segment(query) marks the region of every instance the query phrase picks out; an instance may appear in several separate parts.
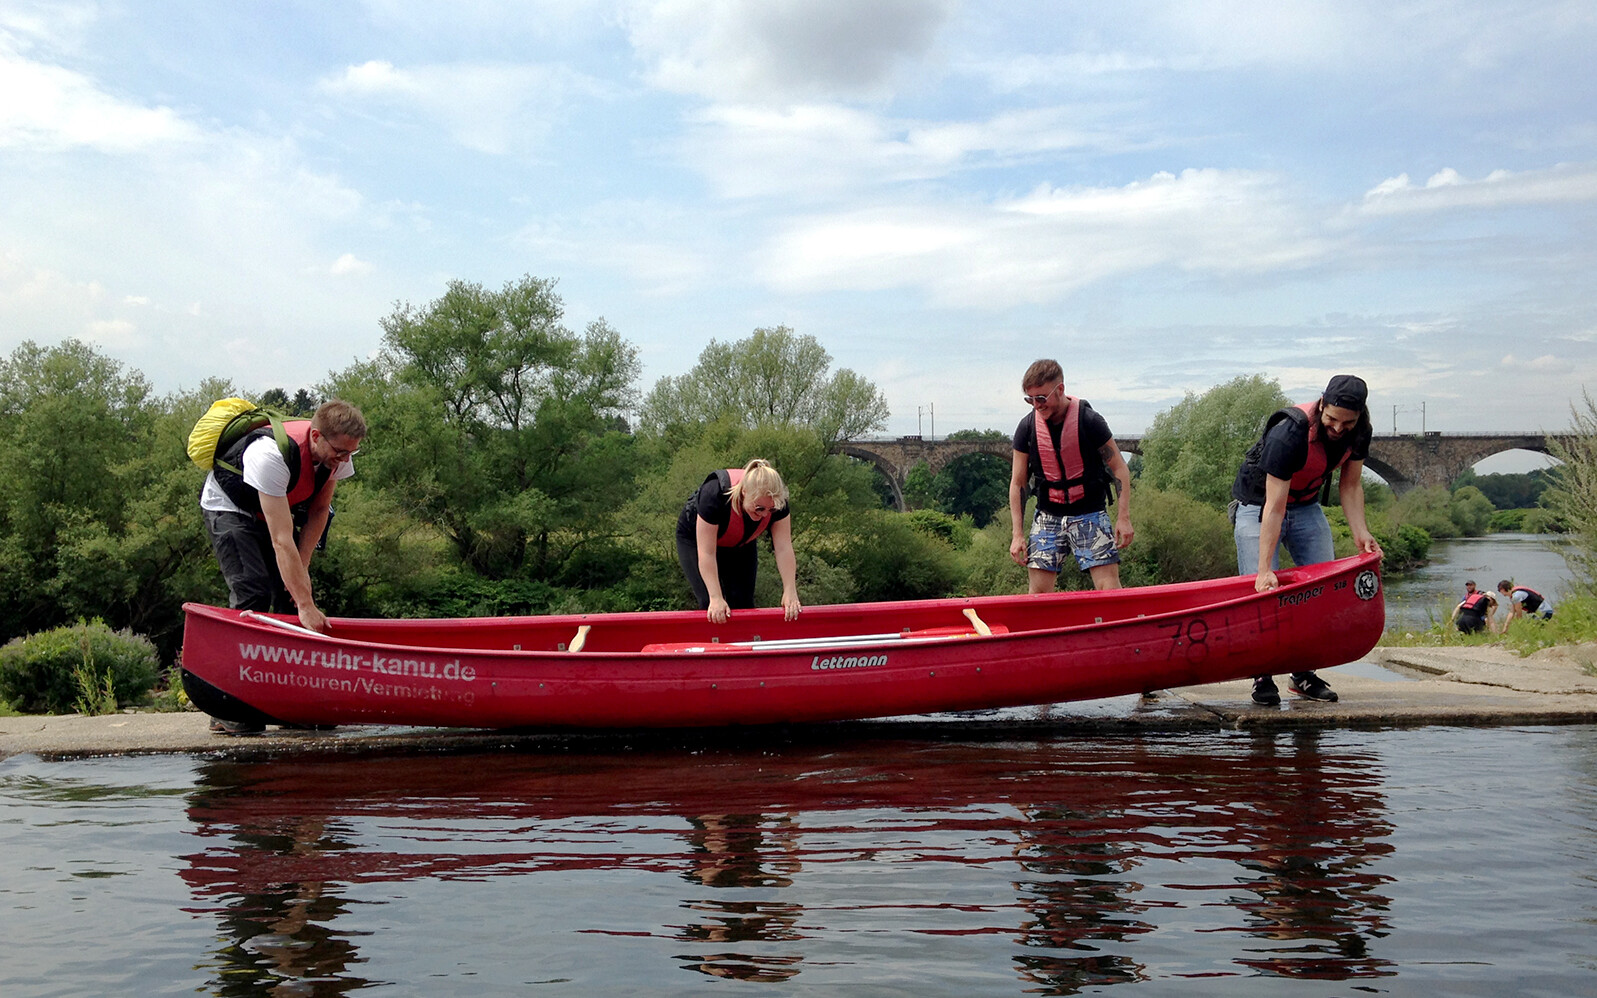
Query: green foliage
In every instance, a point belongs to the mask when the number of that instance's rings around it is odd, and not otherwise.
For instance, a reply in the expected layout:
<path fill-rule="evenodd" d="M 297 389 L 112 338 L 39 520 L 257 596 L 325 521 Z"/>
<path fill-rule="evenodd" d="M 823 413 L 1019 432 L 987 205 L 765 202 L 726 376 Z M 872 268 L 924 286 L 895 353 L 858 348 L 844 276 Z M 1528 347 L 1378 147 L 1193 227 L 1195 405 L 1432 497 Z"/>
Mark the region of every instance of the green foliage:
<path fill-rule="evenodd" d="M 1433 539 L 1427 531 L 1411 524 L 1394 524 L 1387 512 L 1374 512 L 1367 515 L 1367 526 L 1383 550 L 1383 570 L 1390 573 L 1410 571 L 1425 565 Z M 1352 555 L 1356 550 L 1344 517 L 1339 510 L 1326 510 L 1337 536 L 1337 552 L 1339 556 Z"/>
<path fill-rule="evenodd" d="M 154 400 L 144 379 L 80 342 L 71 339 L 52 349 L 25 342 L 0 363 L 0 480 L 7 484 L 0 492 L 0 640 L 92 615 L 153 636 L 170 654 L 179 640 L 182 599 L 210 596 L 197 571 L 211 558 L 195 502 L 201 476 L 184 454 L 183 439 L 203 408 L 224 386 L 215 382 L 204 385 L 204 404 L 187 395 Z"/>
<path fill-rule="evenodd" d="M 951 483 L 950 479 L 939 474 L 933 474 L 926 461 L 917 461 L 905 474 L 905 479 L 902 491 L 906 506 L 911 510 L 925 509 L 938 510 L 947 502 Z"/>
<path fill-rule="evenodd" d="M 1481 536 L 1488 532 L 1495 508 L 1480 490 L 1471 485 L 1452 491 L 1448 509 L 1448 514 L 1461 536 Z"/>
<path fill-rule="evenodd" d="M 861 511 L 850 534 L 835 537 L 829 550 L 822 552 L 827 560 L 846 569 L 856 584 L 854 599 L 865 602 L 945 597 L 954 593 L 959 583 L 958 561 L 949 545 L 914 528 L 904 515 L 883 511 Z"/>
<path fill-rule="evenodd" d="M 1014 563 L 1009 554 L 1010 530 L 1007 515 L 998 515 L 985 527 L 973 533 L 970 544 L 959 553 L 960 595 L 1002 595 L 1026 592 L 1028 584 L 1027 571 Z"/>
<path fill-rule="evenodd" d="M 916 510 L 905 513 L 905 520 L 914 529 L 922 533 L 940 540 L 956 550 L 963 550 L 971 543 L 974 526 L 970 519 L 957 517 L 934 510 Z"/>
<path fill-rule="evenodd" d="M 1361 483 L 1364 493 L 1366 512 L 1377 512 L 1391 509 L 1396 503 L 1396 496 L 1392 489 L 1383 482 L 1371 480 L 1368 476 L 1361 476 Z"/>
<path fill-rule="evenodd" d="M 1142 439 L 1141 482 L 1163 492 L 1182 493 L 1217 509 L 1229 503 L 1232 482 L 1246 452 L 1258 438 L 1264 421 L 1271 412 L 1290 404 L 1276 380 L 1253 375 L 1239 376 L 1198 396 L 1188 393 L 1182 402 L 1158 415 Z"/>
<path fill-rule="evenodd" d="M 1539 507 L 1525 511 L 1518 529 L 1526 533 L 1564 533 L 1567 528 L 1563 521 L 1551 510 Z"/>
<path fill-rule="evenodd" d="M 108 688 L 114 705 L 137 702 L 154 684 L 158 670 L 158 657 L 154 645 L 146 638 L 127 631 L 114 631 L 98 620 L 15 638 L 0 648 L 0 695 L 24 712 L 55 713 L 70 711 L 89 685 L 90 689 Z"/>
<path fill-rule="evenodd" d="M 282 388 L 272 388 L 261 393 L 257 401 L 260 407 L 274 410 L 294 418 L 310 418 L 325 399 L 303 388 L 299 389 L 291 396 Z"/>
<path fill-rule="evenodd" d="M 1582 406 L 1571 405 L 1572 424 L 1569 441 L 1549 438 L 1551 454 L 1562 463 L 1551 470 L 1552 483 L 1542 497 L 1543 503 L 1572 536 L 1572 543 L 1565 548 L 1565 556 L 1579 583 L 1591 590 L 1597 590 L 1597 403 L 1589 393 L 1582 392 Z"/>
<path fill-rule="evenodd" d="M 1552 482 L 1551 469 L 1535 469 L 1527 473 L 1478 475 L 1472 469 L 1466 471 L 1450 484 L 1454 491 L 1466 487 L 1476 487 L 1498 510 L 1525 509 L 1537 506 L 1543 493 Z"/>
<path fill-rule="evenodd" d="M 1434 539 L 1443 539 L 1458 536 L 1458 527 L 1451 515 L 1452 497 L 1448 490 L 1439 485 L 1412 489 L 1402 495 L 1388 512 L 1388 520 L 1395 527 L 1406 525 L 1423 529 Z"/>
<path fill-rule="evenodd" d="M 904 500 L 910 509 L 930 509 L 957 516 L 968 516 L 978 528 L 985 526 L 997 511 L 1007 504 L 1011 462 L 992 454 L 964 454 L 951 460 L 933 476 L 925 462 L 918 462 L 905 474 Z"/>
<path fill-rule="evenodd" d="M 1127 587 L 1222 577 L 1236 575 L 1236 550 L 1230 523 L 1225 513 L 1183 494 L 1158 490 L 1146 484 L 1132 490 L 1132 519 L 1136 534 L 1132 545 L 1121 552 L 1121 583 Z"/>
<path fill-rule="evenodd" d="M 1511 622 L 1503 636 L 1503 642 L 1522 656 L 1543 648 L 1561 644 L 1597 643 L 1597 597 L 1588 592 L 1559 600 L 1551 620 L 1531 615 L 1525 615 Z M 1589 674 L 1597 674 L 1590 662 L 1584 667 Z"/>
<path fill-rule="evenodd" d="M 115 713 L 119 706 L 112 674 L 108 671 L 102 674 L 93 667 L 92 657 L 86 654 L 84 663 L 73 668 L 72 678 L 79 692 L 73 705 L 74 712 L 86 716 L 97 716 Z"/>
<path fill-rule="evenodd" d="M 644 401 L 640 415 L 641 429 L 674 439 L 700 425 L 721 422 L 752 428 L 761 426 L 802 427 L 815 431 L 827 451 L 837 442 L 855 438 L 884 426 L 889 413 L 886 400 L 873 384 L 847 368 L 828 375 L 832 358 L 812 336 L 799 336 L 786 326 L 756 329 L 748 339 L 724 344 L 714 340 L 704 349 L 695 368 L 682 376 L 661 378 Z"/>
<path fill-rule="evenodd" d="M 150 698 L 148 706 L 156 712 L 181 712 L 195 709 L 190 701 L 181 679 L 181 667 L 176 662 L 166 669 L 159 683 Z"/>
<path fill-rule="evenodd" d="M 564 307 L 550 282 L 528 276 L 495 292 L 460 281 L 450 282 L 443 297 L 421 308 L 405 304 L 383 320 L 386 348 L 377 360 L 356 365 L 333 378 L 332 391 L 362 407 L 373 430 L 361 471 L 412 519 L 439 530 L 474 572 L 490 578 L 548 577 L 588 538 L 613 532 L 610 498 L 630 489 L 632 439 L 615 428 L 620 415 L 634 403 L 637 351 L 598 319 L 580 337 L 560 325 Z"/>

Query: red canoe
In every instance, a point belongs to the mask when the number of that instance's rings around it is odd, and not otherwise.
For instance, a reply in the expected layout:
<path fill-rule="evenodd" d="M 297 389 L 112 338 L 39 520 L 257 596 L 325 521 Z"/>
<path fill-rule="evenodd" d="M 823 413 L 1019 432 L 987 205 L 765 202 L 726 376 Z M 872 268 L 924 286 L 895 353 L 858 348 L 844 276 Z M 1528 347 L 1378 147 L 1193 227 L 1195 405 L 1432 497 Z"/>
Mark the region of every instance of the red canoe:
<path fill-rule="evenodd" d="M 807 607 L 796 622 L 785 622 L 779 609 L 737 611 L 727 625 L 709 625 L 697 611 L 461 619 L 385 620 L 334 618 L 326 635 L 308 631 L 286 618 L 187 603 L 183 654 L 184 684 L 196 706 L 222 719 L 320 725 L 370 723 L 478 727 L 689 727 L 855 719 L 1081 700 L 1333 666 L 1356 660 L 1376 644 L 1385 622 L 1377 557 L 1362 556 L 1280 573 L 1281 588 L 1256 594 L 1251 576 L 1123 590 Z"/>

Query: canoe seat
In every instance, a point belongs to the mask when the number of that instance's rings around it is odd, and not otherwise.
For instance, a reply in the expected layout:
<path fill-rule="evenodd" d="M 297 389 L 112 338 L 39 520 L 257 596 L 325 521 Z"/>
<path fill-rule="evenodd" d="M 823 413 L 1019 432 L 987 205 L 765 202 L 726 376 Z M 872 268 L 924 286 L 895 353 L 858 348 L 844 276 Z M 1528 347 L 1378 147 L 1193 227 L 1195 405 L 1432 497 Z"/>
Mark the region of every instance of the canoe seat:
<path fill-rule="evenodd" d="M 582 651 L 588 634 L 591 629 L 591 625 L 585 625 L 579 626 L 572 640 L 566 650 L 573 653 Z"/>

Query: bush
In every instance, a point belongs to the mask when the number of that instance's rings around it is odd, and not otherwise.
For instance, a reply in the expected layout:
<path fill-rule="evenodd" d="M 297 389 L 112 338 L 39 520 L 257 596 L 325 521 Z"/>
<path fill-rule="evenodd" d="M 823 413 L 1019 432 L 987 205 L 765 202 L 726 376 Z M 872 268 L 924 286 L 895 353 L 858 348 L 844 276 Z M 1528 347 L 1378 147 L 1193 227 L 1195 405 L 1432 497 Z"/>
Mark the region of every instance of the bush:
<path fill-rule="evenodd" d="M 1426 564 L 1433 539 L 1427 530 L 1409 523 L 1393 526 L 1386 512 L 1367 513 L 1367 524 L 1383 550 L 1383 571 L 1390 573 L 1411 571 Z M 1328 511 L 1336 535 L 1338 556 L 1352 555 L 1356 550 L 1340 510 Z"/>
<path fill-rule="evenodd" d="M 1492 532 L 1523 532 L 1526 516 L 1533 511 L 1529 509 L 1507 509 L 1495 511 L 1491 516 L 1488 529 Z"/>
<path fill-rule="evenodd" d="M 118 704 L 134 703 L 153 687 L 158 673 L 158 655 L 151 640 L 128 631 L 114 632 L 98 619 L 18 638 L 0 648 L 0 694 L 21 711 L 36 713 L 69 713 L 85 691 L 73 673 L 92 669 L 97 685 L 108 682 Z"/>
<path fill-rule="evenodd" d="M 973 522 L 969 516 L 957 517 L 937 510 L 921 509 L 903 513 L 906 522 L 917 531 L 945 542 L 957 551 L 966 549 L 971 542 L 974 528 Z"/>
<path fill-rule="evenodd" d="M 960 582 L 957 558 L 949 545 L 915 529 L 902 514 L 869 511 L 858 517 L 856 531 L 837 552 L 824 554 L 827 560 L 846 570 L 856 585 L 855 600 L 863 602 L 945 597 L 954 594 Z"/>
<path fill-rule="evenodd" d="M 1162 491 L 1146 486 L 1132 490 L 1132 520 L 1135 533 L 1132 545 L 1121 553 L 1121 583 L 1128 587 L 1225 577 L 1237 574 L 1236 550 L 1233 532 L 1226 513 L 1180 493 Z"/>

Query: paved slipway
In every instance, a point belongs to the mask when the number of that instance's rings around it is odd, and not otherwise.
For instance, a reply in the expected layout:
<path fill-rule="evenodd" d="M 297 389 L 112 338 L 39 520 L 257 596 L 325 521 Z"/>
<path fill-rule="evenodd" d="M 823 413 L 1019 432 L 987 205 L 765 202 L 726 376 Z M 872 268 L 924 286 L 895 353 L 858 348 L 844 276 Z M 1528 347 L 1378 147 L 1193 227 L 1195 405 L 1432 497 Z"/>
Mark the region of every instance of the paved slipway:
<path fill-rule="evenodd" d="M 1376 648 L 1360 663 L 1323 672 L 1341 696 L 1336 704 L 1307 701 L 1284 692 L 1281 707 L 1254 706 L 1247 681 L 1159 691 L 1151 697 L 1131 696 L 1055 705 L 762 729 L 721 728 L 699 732 L 605 732 L 534 730 L 507 731 L 355 725 L 322 732 L 270 728 L 263 734 L 243 737 L 211 734 L 204 714 L 139 712 L 90 717 L 75 715 L 0 717 L 0 759 L 24 753 L 52 760 L 114 755 L 177 753 L 219 758 L 255 759 L 302 754 L 477 751 L 548 746 L 600 748 L 756 737 L 763 743 L 832 740 L 842 737 L 967 738 L 1224 730 L 1597 723 L 1597 644 L 1547 649 L 1524 658 L 1498 648 Z"/>

